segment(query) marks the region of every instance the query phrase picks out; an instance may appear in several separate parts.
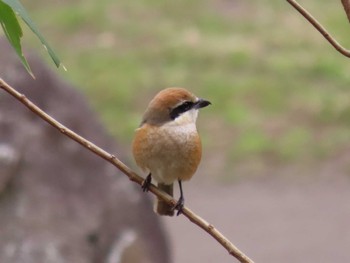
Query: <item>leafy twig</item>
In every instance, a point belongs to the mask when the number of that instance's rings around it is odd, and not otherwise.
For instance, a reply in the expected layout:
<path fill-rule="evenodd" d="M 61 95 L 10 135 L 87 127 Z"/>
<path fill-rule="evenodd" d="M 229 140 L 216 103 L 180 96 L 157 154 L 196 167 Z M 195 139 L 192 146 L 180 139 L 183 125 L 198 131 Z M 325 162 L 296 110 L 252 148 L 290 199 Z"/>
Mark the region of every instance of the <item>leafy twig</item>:
<path fill-rule="evenodd" d="M 336 50 L 342 54 L 347 57 L 350 57 L 350 50 L 346 49 L 338 43 L 316 19 L 306 10 L 299 4 L 294 0 L 288 0 L 286 1 L 290 4 L 303 16 L 317 29 Z"/>
<path fill-rule="evenodd" d="M 35 114 L 51 125 L 62 133 L 97 155 L 106 160 L 115 166 L 126 175 L 128 176 L 130 180 L 140 185 L 142 184 L 143 178 L 138 175 L 122 162 L 115 156 L 107 152 L 66 127 L 42 110 L 22 94 L 17 91 L 0 78 L 0 87 L 19 101 Z M 229 253 L 242 263 L 255 263 L 236 247 L 222 234 L 213 226 L 197 215 L 188 208 L 184 207 L 182 213 L 185 216 L 192 222 L 207 232 L 223 246 Z M 176 205 L 176 200 L 172 198 L 164 192 L 159 190 L 156 186 L 152 185 L 151 184 L 150 191 L 158 197 L 172 205 Z"/>
<path fill-rule="evenodd" d="M 61 63 L 58 57 L 53 50 L 49 44 L 45 39 L 35 24 L 31 19 L 29 15 L 24 7 L 19 0 L 0 0 L 10 8 L 13 9 L 10 11 L 15 13 L 22 18 L 22 19 L 28 26 L 41 42 L 46 50 L 47 50 L 50 56 L 57 67 L 61 66 L 66 70 L 65 68 Z M 16 31 L 13 31 L 10 33 L 15 35 L 18 34 L 16 29 Z M 20 49 L 17 53 L 20 52 L 22 53 L 22 50 Z M 21 33 L 19 37 L 23 36 L 22 35 Z M 18 21 L 14 21 L 17 23 L 18 25 Z"/>

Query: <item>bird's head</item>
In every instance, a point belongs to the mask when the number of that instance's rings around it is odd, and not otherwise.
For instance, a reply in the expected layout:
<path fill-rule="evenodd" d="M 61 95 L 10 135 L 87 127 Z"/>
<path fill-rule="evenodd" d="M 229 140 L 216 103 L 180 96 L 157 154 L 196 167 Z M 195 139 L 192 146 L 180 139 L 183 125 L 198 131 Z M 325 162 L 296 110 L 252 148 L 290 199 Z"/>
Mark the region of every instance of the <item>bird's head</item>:
<path fill-rule="evenodd" d="M 211 104 L 209 101 L 199 98 L 185 89 L 183 88 L 166 88 L 158 93 L 152 100 L 149 104 L 143 116 L 141 125 L 147 123 L 153 125 L 162 125 L 166 123 L 174 121 L 178 125 L 190 123 L 195 123 L 198 114 L 198 110 Z"/>

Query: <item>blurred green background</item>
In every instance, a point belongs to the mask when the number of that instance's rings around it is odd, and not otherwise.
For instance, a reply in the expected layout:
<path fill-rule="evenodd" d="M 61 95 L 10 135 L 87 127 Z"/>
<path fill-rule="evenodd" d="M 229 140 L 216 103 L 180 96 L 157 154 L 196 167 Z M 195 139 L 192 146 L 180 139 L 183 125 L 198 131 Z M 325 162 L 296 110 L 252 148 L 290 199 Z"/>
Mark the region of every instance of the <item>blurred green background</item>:
<path fill-rule="evenodd" d="M 227 181 L 245 175 L 258 175 L 271 172 L 277 167 L 295 167 L 308 170 L 328 160 L 332 160 L 350 148 L 350 102 L 349 98 L 350 60 L 337 53 L 310 24 L 285 1 L 202 0 L 172 1 L 148 0 L 131 1 L 93 0 L 76 1 L 68 0 L 25 0 L 23 4 L 68 69 L 68 73 L 60 70 L 60 75 L 82 89 L 101 116 L 109 131 L 128 151 L 131 164 L 130 145 L 134 131 L 148 102 L 160 89 L 170 86 L 186 87 L 198 96 L 209 99 L 213 105 L 202 111 L 198 123 L 204 146 L 204 163 L 201 172 Z M 319 0 L 308 0 L 301 3 L 346 47 L 350 47 L 349 24 L 339 1 Z M 27 45 L 39 50 L 39 43 L 28 29 L 25 34 Z M 49 61 L 48 56 L 41 50 L 43 57 Z"/>

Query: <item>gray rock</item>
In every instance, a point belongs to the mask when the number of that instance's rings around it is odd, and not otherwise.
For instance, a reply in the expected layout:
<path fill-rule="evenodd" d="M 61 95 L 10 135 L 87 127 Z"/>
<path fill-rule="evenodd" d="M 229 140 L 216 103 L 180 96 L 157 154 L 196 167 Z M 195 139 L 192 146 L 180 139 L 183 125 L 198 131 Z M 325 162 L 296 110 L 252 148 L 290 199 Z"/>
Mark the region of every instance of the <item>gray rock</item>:
<path fill-rule="evenodd" d="M 144 194 L 137 185 L 132 183 L 114 167 L 69 139 L 40 119 L 8 94 L 0 89 L 0 263 L 35 263 L 42 262 L 51 263 L 72 262 L 76 263 L 99 262 L 113 263 L 154 262 L 165 263 L 170 261 L 167 239 L 161 221 L 154 213 L 148 195 Z M 34 55 L 28 54 L 29 62 L 36 77 L 34 81 L 26 72 L 13 51 L 4 39 L 0 39 L 0 77 L 25 95 L 45 111 L 71 129 L 124 160 L 124 150 L 108 135 L 82 94 L 58 77 Z"/>

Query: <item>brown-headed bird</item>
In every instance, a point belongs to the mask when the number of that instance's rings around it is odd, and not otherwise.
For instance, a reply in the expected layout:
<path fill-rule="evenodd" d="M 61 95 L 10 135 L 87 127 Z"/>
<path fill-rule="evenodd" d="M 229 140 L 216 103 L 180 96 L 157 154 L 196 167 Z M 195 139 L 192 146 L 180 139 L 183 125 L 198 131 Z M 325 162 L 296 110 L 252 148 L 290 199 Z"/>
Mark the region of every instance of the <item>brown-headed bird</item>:
<path fill-rule="evenodd" d="M 172 216 L 174 213 L 174 209 L 178 209 L 177 216 L 181 213 L 184 203 L 184 197 L 182 187 L 182 182 L 190 179 L 196 171 L 201 159 L 201 154 L 202 150 L 200 138 L 197 131 L 196 125 L 196 121 L 198 114 L 198 110 L 211 104 L 209 101 L 197 97 L 183 88 L 168 88 L 159 92 L 152 100 L 149 104 L 143 116 L 142 121 L 139 127 L 136 131 L 132 147 L 133 155 L 138 166 L 148 174 L 142 185 L 143 190 L 147 192 L 153 178 L 156 180 L 160 189 L 173 196 L 173 185 L 174 181 L 178 181 L 180 190 L 180 197 L 175 207 L 168 205 L 165 201 L 158 199 L 155 204 L 155 210 L 158 214 Z"/>

